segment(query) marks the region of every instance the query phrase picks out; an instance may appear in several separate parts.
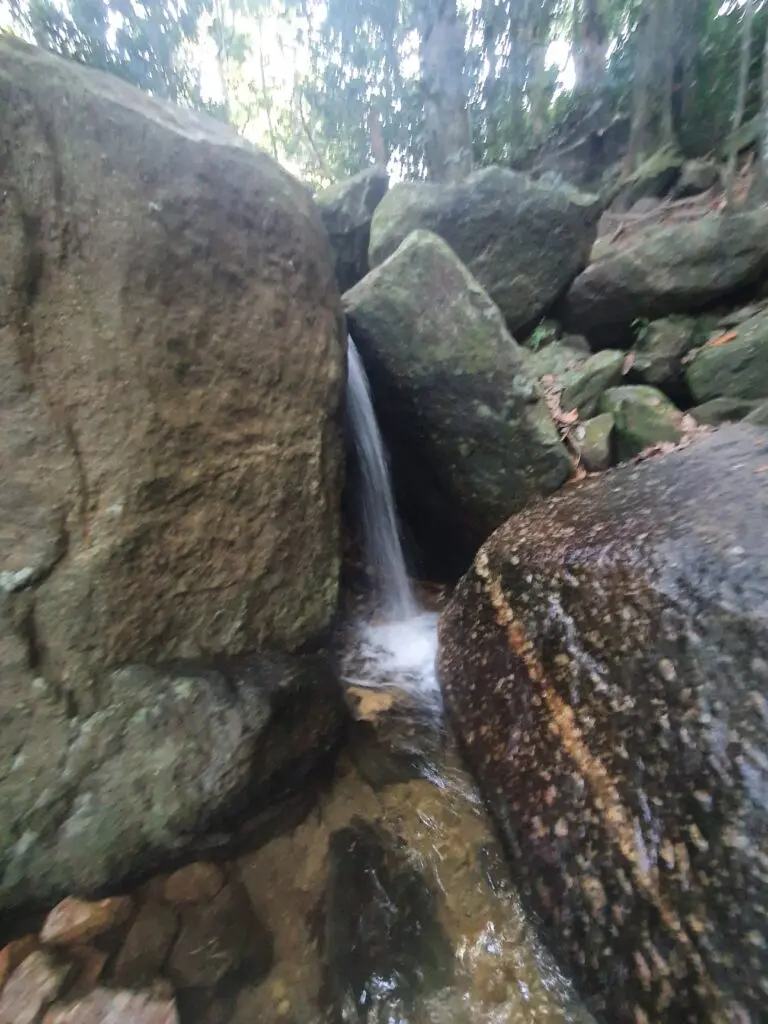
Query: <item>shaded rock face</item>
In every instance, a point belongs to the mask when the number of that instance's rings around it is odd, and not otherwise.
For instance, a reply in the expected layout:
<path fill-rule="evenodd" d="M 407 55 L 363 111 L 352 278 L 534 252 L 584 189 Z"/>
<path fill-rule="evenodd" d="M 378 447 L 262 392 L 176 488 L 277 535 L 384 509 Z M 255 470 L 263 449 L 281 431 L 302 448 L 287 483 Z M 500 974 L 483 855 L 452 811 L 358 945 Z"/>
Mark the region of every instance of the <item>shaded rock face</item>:
<path fill-rule="evenodd" d="M 346 291 L 363 278 L 369 269 L 368 256 L 371 223 L 374 212 L 388 189 L 389 181 L 386 171 L 380 167 L 371 167 L 348 179 L 319 192 L 314 198 L 330 240 L 335 259 L 336 277 L 341 292 Z"/>
<path fill-rule="evenodd" d="M 322 656 L 259 655 L 225 671 L 180 664 L 164 670 L 132 665 L 109 673 L 104 680 L 101 705 L 95 713 L 65 720 L 45 704 L 28 718 L 28 727 L 35 740 L 24 743 L 24 761 L 4 779 L 0 791 L 4 830 L 0 839 L 0 908 L 49 902 L 68 892 L 91 895 L 182 855 L 205 833 L 234 823 L 247 810 L 254 813 L 286 791 L 307 786 L 307 778 L 336 747 L 345 721 L 345 709 L 335 675 Z"/>
<path fill-rule="evenodd" d="M 520 349 L 507 331 L 499 311 L 449 247 L 432 232 L 414 232 L 392 256 L 343 297 L 348 320 L 371 382 L 379 421 L 390 452 L 397 500 L 431 571 L 462 572 L 486 534 L 534 496 L 557 489 L 569 475 L 571 464 L 537 389 L 525 373 Z"/>
<path fill-rule="evenodd" d="M 586 265 L 596 234 L 599 212 L 595 197 L 537 182 L 526 175 L 491 166 L 468 177 L 464 182 L 451 185 L 404 183 L 393 187 L 376 210 L 371 228 L 370 261 L 374 267 L 389 257 L 412 231 L 422 229 L 433 231 L 446 241 L 499 306 L 511 331 L 534 322 L 558 297 Z"/>
<path fill-rule="evenodd" d="M 211 764 L 212 750 L 182 753 L 184 731 L 174 709 L 202 718 L 208 708 L 213 732 L 230 713 L 245 727 L 251 713 L 234 709 L 222 683 L 195 698 L 165 705 L 157 690 L 169 680 L 116 666 L 245 654 L 262 646 L 294 650 L 327 629 L 336 605 L 342 448 L 337 418 L 345 378 L 340 309 L 327 238 L 307 192 L 268 157 L 211 120 L 157 102 L 119 81 L 5 39 L 0 44 L 0 134 L 6 157 L 0 170 L 0 570 L 0 816 L 7 824 L 0 840 L 0 885 L 5 897 L 40 886 L 39 897 L 77 881 L 107 880 L 102 861 L 86 871 L 79 849 L 104 838 L 81 834 L 91 819 L 90 800 L 106 799 L 106 778 L 128 756 L 141 782 L 139 734 L 154 737 L 153 726 L 135 719 L 127 752 L 96 747 L 91 765 L 81 763 L 76 749 L 98 735 L 119 749 L 121 729 L 138 710 L 130 687 L 146 694 L 148 714 L 167 714 L 172 732 L 165 770 L 179 757 L 196 780 L 207 762 L 219 797 L 241 785 L 244 773 L 221 774 Z M 208 796 L 195 810 L 191 793 L 183 794 L 185 829 L 208 816 Z M 162 849 L 177 827 L 157 815 L 144 826 L 165 836 L 153 844 Z M 113 846 L 105 860 L 123 868 L 131 858 Z M 60 840 L 72 851 L 49 865 L 45 859 Z"/>
<path fill-rule="evenodd" d="M 760 208 L 730 216 L 710 215 L 690 224 L 678 224 L 643 233 L 629 246 L 610 246 L 576 278 L 559 311 L 564 326 L 610 346 L 615 329 L 641 318 L 655 319 L 678 313 L 688 313 L 709 307 L 717 300 L 760 281 L 768 272 L 768 209 Z"/>
<path fill-rule="evenodd" d="M 768 851 L 765 748 L 768 741 L 768 578 L 765 524 L 768 520 L 768 492 L 761 468 L 768 464 L 768 437 L 741 425 L 725 428 L 685 450 L 618 471 L 529 509 L 506 524 L 484 545 L 440 621 L 439 670 L 449 713 L 506 841 L 527 902 L 539 913 L 550 943 L 598 1014 L 615 1022 L 760 1020 L 764 1014 L 768 948 L 763 940 L 768 894 L 764 865 Z"/>
<path fill-rule="evenodd" d="M 329 846 L 329 876 L 325 899 L 324 946 L 328 994 L 335 1020 L 347 1024 L 374 1024 L 378 1021 L 393 1020 L 406 1024 L 424 1019 L 419 1011 L 420 998 L 450 983 L 452 976 L 453 949 L 439 921 L 435 894 L 391 833 L 360 818 L 332 834 Z"/>

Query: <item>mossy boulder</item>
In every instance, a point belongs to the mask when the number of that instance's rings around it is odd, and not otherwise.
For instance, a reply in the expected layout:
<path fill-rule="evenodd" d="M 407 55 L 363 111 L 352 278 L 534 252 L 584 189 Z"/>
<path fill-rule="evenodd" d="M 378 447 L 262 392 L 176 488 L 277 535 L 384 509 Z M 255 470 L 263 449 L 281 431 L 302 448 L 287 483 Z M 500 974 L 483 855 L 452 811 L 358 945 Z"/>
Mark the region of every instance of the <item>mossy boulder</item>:
<path fill-rule="evenodd" d="M 636 340 L 632 350 L 632 379 L 667 391 L 677 392 L 683 382 L 685 368 L 682 361 L 684 356 L 694 348 L 703 344 L 706 339 L 706 324 L 692 317 L 680 316 L 670 316 L 638 327 Z"/>
<path fill-rule="evenodd" d="M 509 521 L 484 544 L 440 619 L 438 672 L 451 722 L 501 831 L 522 898 L 541 924 L 544 938 L 600 1020 L 618 1022 L 763 1020 L 765 1011 L 768 946 L 762 939 L 768 908 L 768 811 L 766 806 L 768 726 L 768 488 L 762 470 L 768 462 L 768 435 L 740 424 L 707 436 L 686 449 L 613 471 L 531 507 Z"/>
<path fill-rule="evenodd" d="M 690 414 L 699 425 L 716 426 L 726 422 L 737 422 L 748 416 L 757 407 L 755 402 L 737 398 L 718 397 L 714 398 L 691 409 Z"/>
<path fill-rule="evenodd" d="M 684 160 L 681 154 L 672 147 L 664 147 L 647 158 L 618 188 L 618 193 L 611 207 L 618 212 L 628 211 L 640 200 L 648 198 L 657 199 L 667 195 L 679 179 Z"/>
<path fill-rule="evenodd" d="M 318 643 L 328 632 L 337 606 L 343 449 L 339 419 L 345 368 L 341 307 L 326 235 L 307 190 L 270 157 L 215 120 L 166 104 L 119 80 L 0 36 L 0 283 L 0 907 L 112 883 L 178 854 L 227 802 L 246 804 L 259 744 L 251 740 L 267 711 L 193 677 L 184 699 L 173 698 L 171 669 L 148 682 L 125 667 L 235 660 L 264 647 L 286 651 Z M 316 715 L 311 688 L 304 690 L 306 720 Z"/>
<path fill-rule="evenodd" d="M 587 263 L 596 232 L 599 209 L 597 198 L 568 188 L 540 183 L 525 175 L 496 166 L 480 170 L 457 184 L 402 183 L 392 187 L 376 210 L 371 228 L 370 261 L 374 267 L 390 256 L 412 230 L 427 229 L 443 237 L 501 309 L 511 331 L 535 322 L 566 288 Z"/>
<path fill-rule="evenodd" d="M 702 348 L 687 368 L 686 379 L 691 392 L 697 402 L 702 403 L 716 397 L 725 397 L 749 400 L 758 400 L 768 396 L 768 312 L 764 311 L 734 327 L 735 337 L 723 343 Z"/>
<path fill-rule="evenodd" d="M 586 334 L 590 339 L 606 337 L 637 319 L 655 320 L 677 313 L 692 313 L 760 281 L 768 274 L 768 207 L 762 206 L 750 211 L 727 215 L 709 214 L 694 222 L 677 224 L 641 232 L 628 245 L 608 245 L 575 281 L 557 314 L 566 329 Z"/>
<path fill-rule="evenodd" d="M 348 290 L 369 271 L 368 252 L 371 222 L 375 210 L 388 189 L 389 177 L 382 167 L 371 167 L 350 178 L 335 184 L 317 193 L 313 198 L 329 237 L 335 260 L 336 276 L 340 291 Z"/>
<path fill-rule="evenodd" d="M 627 460 L 658 443 L 679 441 L 682 435 L 680 410 L 661 392 L 648 386 L 639 385 L 620 387 L 608 390 L 602 397 L 599 411 L 612 414 L 615 424 L 615 442 L 618 461 Z"/>
<path fill-rule="evenodd" d="M 521 349 L 521 356 L 524 361 L 527 373 L 537 381 L 546 376 L 561 378 L 582 366 L 590 354 L 589 346 L 572 344 L 570 340 L 564 339 L 551 342 L 545 346 L 535 351 L 525 348 Z"/>
<path fill-rule="evenodd" d="M 612 441 L 615 424 L 614 416 L 609 413 L 601 413 L 579 425 L 575 438 L 579 453 L 581 465 L 589 472 L 597 472 L 606 470 L 612 463 Z"/>
<path fill-rule="evenodd" d="M 604 392 L 621 381 L 625 354 L 620 350 L 603 350 L 587 359 L 577 368 L 568 373 L 565 379 L 566 386 L 562 395 L 561 406 L 566 411 L 577 409 L 580 417 L 585 420 L 595 413 Z"/>
<path fill-rule="evenodd" d="M 390 453 L 398 505 L 422 550 L 439 565 L 465 566 L 482 539 L 510 513 L 536 497 L 556 490 L 570 474 L 571 462 L 535 385 L 526 372 L 520 348 L 507 331 L 500 311 L 447 244 L 434 233 L 419 230 L 410 235 L 394 254 L 342 297 L 348 322 L 371 381 L 378 417 Z"/>

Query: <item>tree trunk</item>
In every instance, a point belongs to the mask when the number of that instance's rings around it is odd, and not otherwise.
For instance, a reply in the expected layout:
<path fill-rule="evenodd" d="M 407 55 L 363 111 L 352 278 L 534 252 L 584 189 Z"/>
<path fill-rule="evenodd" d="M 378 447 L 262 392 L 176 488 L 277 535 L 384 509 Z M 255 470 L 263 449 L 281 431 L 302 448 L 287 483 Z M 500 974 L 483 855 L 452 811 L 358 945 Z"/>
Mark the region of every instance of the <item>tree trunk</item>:
<path fill-rule="evenodd" d="M 737 96 L 733 116 L 731 137 L 732 141 L 732 148 L 729 155 L 726 176 L 726 209 L 733 208 L 734 190 L 738 160 L 738 153 L 735 142 L 735 137 L 744 118 L 749 80 L 751 49 L 752 43 L 752 27 L 754 12 L 754 0 L 746 0 L 743 10 L 740 60 Z"/>
<path fill-rule="evenodd" d="M 572 31 L 572 52 L 574 63 L 575 80 L 574 88 L 581 91 L 598 92 L 604 83 L 607 67 L 608 38 L 602 0 L 574 0 Z"/>
<path fill-rule="evenodd" d="M 761 103 L 759 115 L 759 156 L 752 188 L 752 198 L 760 202 L 768 201 L 768 33 L 767 33 L 764 47 L 763 60 L 761 94 Z"/>
<path fill-rule="evenodd" d="M 420 0 L 418 7 L 420 42 L 421 82 L 423 91 L 426 138 L 425 143 L 425 156 L 429 179 L 436 181 L 459 181 L 472 171 L 472 150 L 464 67 L 464 25 L 458 16 L 456 0 Z"/>
<path fill-rule="evenodd" d="M 632 172 L 648 157 L 663 147 L 675 145 L 672 103 L 674 72 L 674 27 L 673 0 L 649 0 L 642 14 L 638 28 L 638 49 L 634 70 L 632 122 L 627 160 L 627 171 Z"/>

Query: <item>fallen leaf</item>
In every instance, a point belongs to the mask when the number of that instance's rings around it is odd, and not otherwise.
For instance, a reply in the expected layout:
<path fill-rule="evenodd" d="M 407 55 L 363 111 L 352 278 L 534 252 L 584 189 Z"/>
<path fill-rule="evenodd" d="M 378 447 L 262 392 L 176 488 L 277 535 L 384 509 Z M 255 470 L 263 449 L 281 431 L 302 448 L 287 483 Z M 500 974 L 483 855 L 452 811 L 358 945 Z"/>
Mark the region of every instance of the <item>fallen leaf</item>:
<path fill-rule="evenodd" d="M 733 340 L 737 337 L 737 332 L 732 330 L 715 338 L 708 341 L 705 347 L 714 347 L 719 346 Z"/>
<path fill-rule="evenodd" d="M 625 355 L 621 371 L 622 375 L 625 375 L 631 370 L 635 363 L 635 355 L 633 352 L 629 352 Z"/>
<path fill-rule="evenodd" d="M 356 702 L 354 713 L 356 718 L 361 721 L 374 721 L 378 715 L 390 709 L 395 701 L 395 694 L 390 691 L 369 689 L 364 687 L 350 686 L 347 690 L 348 695 L 354 698 Z"/>

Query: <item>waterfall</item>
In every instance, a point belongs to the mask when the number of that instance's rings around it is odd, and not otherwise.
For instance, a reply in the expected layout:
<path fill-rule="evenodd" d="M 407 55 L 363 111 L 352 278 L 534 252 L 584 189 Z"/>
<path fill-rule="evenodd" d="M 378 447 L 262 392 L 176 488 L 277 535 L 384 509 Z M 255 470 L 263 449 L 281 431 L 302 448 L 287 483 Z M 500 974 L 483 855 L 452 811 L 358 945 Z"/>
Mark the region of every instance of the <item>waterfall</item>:
<path fill-rule="evenodd" d="M 400 537 L 385 449 L 374 411 L 369 383 L 362 361 L 353 340 L 350 336 L 347 342 L 348 366 L 347 409 L 350 428 L 359 463 L 361 482 L 360 487 L 363 539 L 366 558 L 374 577 L 387 619 L 391 621 L 402 621 L 414 617 L 419 610 L 407 574 Z"/>

